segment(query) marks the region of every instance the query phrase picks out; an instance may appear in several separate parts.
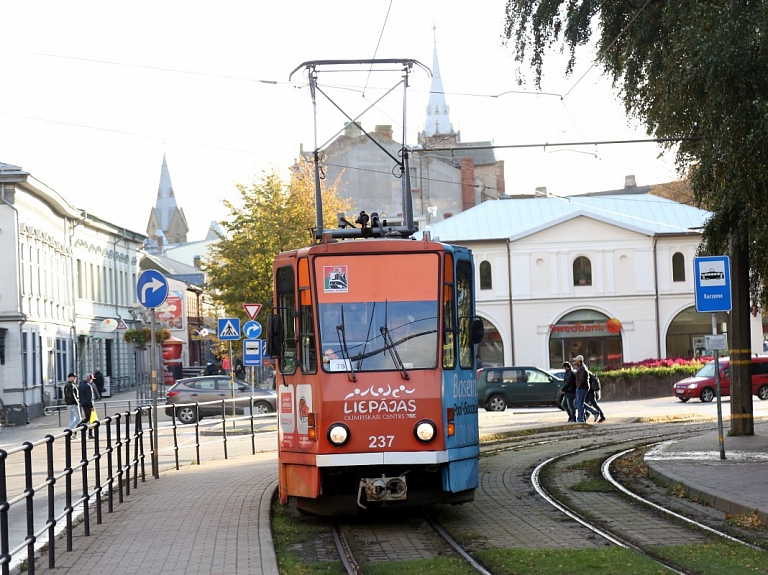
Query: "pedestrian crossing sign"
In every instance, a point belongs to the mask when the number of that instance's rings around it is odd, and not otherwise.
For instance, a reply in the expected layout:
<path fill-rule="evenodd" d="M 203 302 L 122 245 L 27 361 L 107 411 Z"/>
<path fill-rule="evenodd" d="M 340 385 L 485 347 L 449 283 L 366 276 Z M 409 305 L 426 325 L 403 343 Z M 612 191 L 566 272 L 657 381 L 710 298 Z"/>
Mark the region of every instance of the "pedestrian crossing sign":
<path fill-rule="evenodd" d="M 223 341 L 230 340 L 240 340 L 240 318 L 218 318 L 218 338 Z"/>

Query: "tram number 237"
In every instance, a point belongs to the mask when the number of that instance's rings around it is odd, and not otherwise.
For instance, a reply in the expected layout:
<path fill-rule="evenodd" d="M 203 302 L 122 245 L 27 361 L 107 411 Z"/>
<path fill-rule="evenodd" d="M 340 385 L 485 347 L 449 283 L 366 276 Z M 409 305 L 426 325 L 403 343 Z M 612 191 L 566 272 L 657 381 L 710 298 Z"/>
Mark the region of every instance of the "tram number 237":
<path fill-rule="evenodd" d="M 394 435 L 389 435 L 385 436 L 369 436 L 369 448 L 373 449 L 378 448 L 391 447 L 395 437 Z"/>

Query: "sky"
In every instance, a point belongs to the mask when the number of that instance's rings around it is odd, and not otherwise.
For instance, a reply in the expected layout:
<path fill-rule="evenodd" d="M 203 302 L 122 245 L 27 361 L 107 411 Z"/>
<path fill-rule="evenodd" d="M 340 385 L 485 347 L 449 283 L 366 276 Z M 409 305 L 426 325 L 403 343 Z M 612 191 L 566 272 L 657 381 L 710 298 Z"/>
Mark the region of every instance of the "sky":
<path fill-rule="evenodd" d="M 267 172 L 285 173 L 300 151 L 314 149 L 313 108 L 303 68 L 288 76 L 305 61 L 334 59 L 413 58 L 431 68 L 435 44 L 451 120 L 463 142 L 490 141 L 500 146 L 647 139 L 644 127 L 626 116 L 617 94 L 598 67 L 592 67 L 593 52 L 581 51 L 573 76 L 565 77 L 565 60 L 555 51 L 546 60 L 541 91 L 552 95 L 536 94 L 532 70 L 515 62 L 512 49 L 502 43 L 505 0 L 462 1 L 456 0 L 349 0 L 258 2 L 251 0 L 113 0 L 3 0 L 3 33 L 0 37 L 0 163 L 15 164 L 63 196 L 71 204 L 122 227 L 145 234 L 151 207 L 155 205 L 162 161 L 165 155 L 177 201 L 189 223 L 188 241 L 203 239 L 212 221 L 228 217 L 222 200 L 238 201 L 237 183 L 248 185 Z M 539 186 L 559 196 L 623 188 L 625 175 L 635 175 L 638 186 L 677 180 L 672 153 L 651 142 L 641 144 L 495 150 L 505 163 L 507 193 L 532 193 Z M 399 80 L 399 74 L 371 73 L 362 66 L 350 74 L 321 73 L 320 83 L 339 106 L 353 117 L 369 107 Z M 430 80 L 427 72 L 415 69 L 407 92 L 406 143 L 414 144 L 425 123 Z M 402 133 L 402 89 L 398 89 L 361 116 L 362 127 L 371 130 L 378 124 L 392 124 L 397 140 Z M 318 144 L 333 137 L 347 120 L 320 96 L 317 109 Z M 518 73 L 528 80 L 522 88 L 515 80 Z"/>

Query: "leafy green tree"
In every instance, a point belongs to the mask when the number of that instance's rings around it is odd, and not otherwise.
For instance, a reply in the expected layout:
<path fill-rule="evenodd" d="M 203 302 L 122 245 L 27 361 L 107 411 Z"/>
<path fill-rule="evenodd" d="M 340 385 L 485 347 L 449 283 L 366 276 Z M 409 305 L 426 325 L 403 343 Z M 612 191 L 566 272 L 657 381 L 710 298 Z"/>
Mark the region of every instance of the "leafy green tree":
<path fill-rule="evenodd" d="M 697 204 L 713 213 L 703 232 L 702 252 L 732 255 L 734 307 L 731 317 L 730 340 L 734 362 L 731 407 L 731 433 L 754 434 L 749 367 L 749 312 L 752 301 L 768 304 L 764 282 L 768 275 L 768 211 L 766 192 L 768 152 L 768 55 L 765 24 L 768 20 L 768 2 L 749 0 L 650 0 L 628 1 L 602 0 L 507 0 L 505 36 L 514 45 L 517 62 L 533 66 L 536 84 L 540 87 L 544 58 L 550 48 L 559 44 L 569 53 L 565 74 L 573 72 L 577 49 L 596 37 L 596 61 L 618 89 L 628 114 L 642 121 L 651 136 L 678 140 L 674 147 L 679 171 L 687 175 Z"/>
<path fill-rule="evenodd" d="M 243 303 L 261 303 L 263 307 L 259 317 L 263 320 L 271 309 L 273 289 L 272 278 L 272 261 L 279 252 L 293 249 L 313 243 L 312 230 L 316 224 L 315 201 L 315 188 L 312 164 L 303 163 L 293 170 L 287 185 L 275 172 L 263 173 L 261 179 L 248 186 L 236 184 L 240 195 L 240 202 L 223 201 L 229 210 L 229 217 L 220 223 L 224 234 L 203 260 L 202 266 L 207 275 L 207 287 L 216 301 L 225 309 L 228 316 L 246 319 Z M 340 198 L 336 191 L 336 184 L 326 185 L 323 180 L 322 192 L 325 227 L 336 226 L 336 212 L 349 210 L 349 202 Z"/>

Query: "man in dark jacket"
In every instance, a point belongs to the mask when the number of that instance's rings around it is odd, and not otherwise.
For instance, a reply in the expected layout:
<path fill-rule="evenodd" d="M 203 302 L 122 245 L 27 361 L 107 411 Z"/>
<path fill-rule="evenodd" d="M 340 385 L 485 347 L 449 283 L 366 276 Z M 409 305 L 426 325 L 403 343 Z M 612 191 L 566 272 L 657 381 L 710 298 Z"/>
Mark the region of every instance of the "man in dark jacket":
<path fill-rule="evenodd" d="M 589 373 L 584 363 L 584 359 L 582 355 L 578 355 L 572 359 L 576 368 L 575 376 L 576 388 L 576 398 L 575 405 L 577 412 L 577 422 L 582 423 L 586 423 L 585 414 L 585 409 L 594 416 L 595 420 L 598 418 L 596 410 L 589 406 L 585 406 L 585 399 L 589 389 Z"/>
<path fill-rule="evenodd" d="M 80 422 L 81 418 L 78 395 L 78 386 L 76 385 L 77 377 L 75 373 L 69 373 L 68 377 L 63 389 L 63 396 L 68 409 L 69 419 L 68 428 L 74 430 Z"/>
<path fill-rule="evenodd" d="M 105 389 L 105 384 L 104 377 L 101 371 L 97 369 L 93 375 L 93 383 L 96 389 L 98 396 L 96 399 L 99 400 L 103 397 Z"/>
<path fill-rule="evenodd" d="M 561 392 L 563 395 L 563 406 L 568 416 L 568 422 L 576 422 L 575 399 L 576 385 L 574 373 L 569 362 L 564 362 L 562 365 L 565 370 L 564 378 L 564 383 L 561 388 Z"/>
<path fill-rule="evenodd" d="M 82 419 L 80 423 L 83 424 L 88 425 L 90 418 L 91 412 L 93 409 L 93 395 L 89 380 L 85 378 L 78 386 L 80 404 L 83 414 Z M 89 428 L 88 433 L 91 439 L 93 436 L 93 432 L 91 428 Z M 93 376 L 89 374 L 88 378 Z"/>

